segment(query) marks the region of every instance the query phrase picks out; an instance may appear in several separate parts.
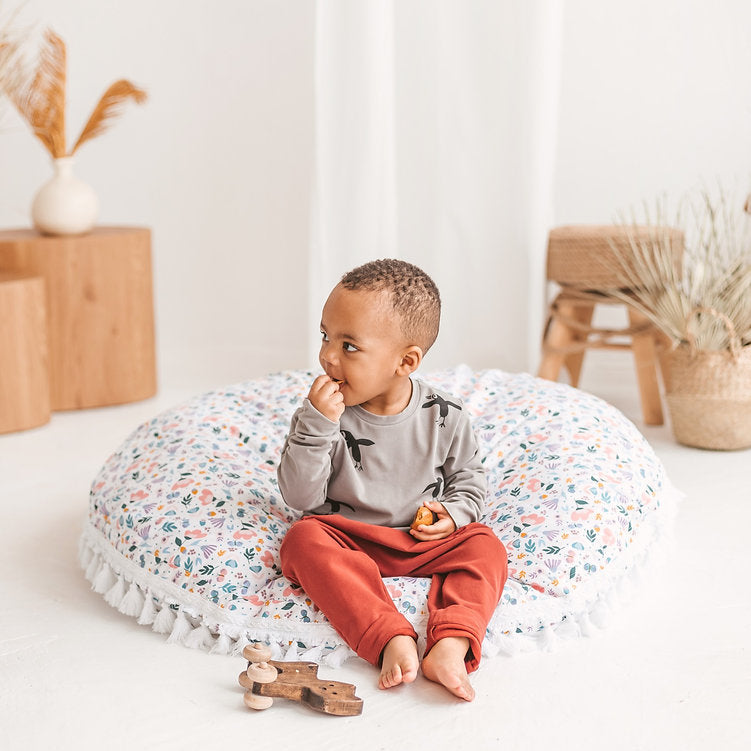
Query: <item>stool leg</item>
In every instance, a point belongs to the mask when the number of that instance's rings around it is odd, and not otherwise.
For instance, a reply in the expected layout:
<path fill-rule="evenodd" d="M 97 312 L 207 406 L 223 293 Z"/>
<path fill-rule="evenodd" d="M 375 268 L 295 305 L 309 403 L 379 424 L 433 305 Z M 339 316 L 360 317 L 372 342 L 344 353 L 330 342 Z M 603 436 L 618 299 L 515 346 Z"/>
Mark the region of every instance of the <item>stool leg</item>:
<path fill-rule="evenodd" d="M 543 354 L 537 376 L 552 381 L 557 381 L 559 375 L 571 347 L 575 340 L 575 334 L 573 330 L 557 317 L 553 316 L 549 321 L 543 340 Z M 560 313 L 565 317 L 571 317 L 574 312 L 574 306 L 566 302 L 559 302 L 557 306 Z"/>
<path fill-rule="evenodd" d="M 574 341 L 581 344 L 581 351 L 573 352 L 565 356 L 565 365 L 570 375 L 570 382 L 572 386 L 577 387 L 578 385 L 585 352 L 586 343 L 588 336 L 588 332 L 584 330 L 576 330 L 574 333 Z M 582 324 L 587 327 L 591 325 L 594 309 L 594 303 L 580 302 L 571 308 L 571 315 L 577 322 Z"/>
<path fill-rule="evenodd" d="M 632 335 L 632 345 L 636 366 L 637 380 L 641 398 L 642 413 L 645 424 L 650 425 L 662 425 L 664 421 L 659 387 L 657 375 L 657 367 L 658 359 L 654 332 L 650 329 L 643 333 Z M 637 311 L 629 307 L 628 314 L 631 326 L 637 326 L 649 323 L 648 319 Z"/>

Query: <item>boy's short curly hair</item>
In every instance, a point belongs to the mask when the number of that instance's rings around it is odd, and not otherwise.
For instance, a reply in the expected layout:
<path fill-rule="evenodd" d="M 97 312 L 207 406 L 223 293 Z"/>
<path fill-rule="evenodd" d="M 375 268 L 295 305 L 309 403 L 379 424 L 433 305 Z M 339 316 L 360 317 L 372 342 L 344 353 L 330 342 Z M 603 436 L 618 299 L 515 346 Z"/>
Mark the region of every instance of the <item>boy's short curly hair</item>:
<path fill-rule="evenodd" d="M 342 286 L 349 290 L 384 291 L 389 293 L 391 307 L 399 317 L 402 331 L 409 342 L 419 345 L 425 354 L 437 338 L 440 321 L 441 304 L 439 291 L 432 279 L 419 267 L 398 259 L 381 259 L 366 263 L 345 274 L 341 280 Z"/>

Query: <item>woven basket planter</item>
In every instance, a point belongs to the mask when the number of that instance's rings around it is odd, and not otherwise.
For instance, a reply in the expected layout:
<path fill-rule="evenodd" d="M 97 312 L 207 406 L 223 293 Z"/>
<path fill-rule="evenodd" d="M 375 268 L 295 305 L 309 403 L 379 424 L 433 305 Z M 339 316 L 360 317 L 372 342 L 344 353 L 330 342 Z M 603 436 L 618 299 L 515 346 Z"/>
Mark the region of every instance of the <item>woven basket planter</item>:
<path fill-rule="evenodd" d="M 742 347 L 734 353 L 727 351 L 697 351 L 685 343 L 663 357 L 663 373 L 674 438 L 684 445 L 707 449 L 731 450 L 751 447 L 751 346 Z"/>
<path fill-rule="evenodd" d="M 601 290 L 624 287 L 625 274 L 623 268 L 634 255 L 634 243 L 645 253 L 649 253 L 654 243 L 667 244 L 675 259 L 676 269 L 680 269 L 684 245 L 684 236 L 681 230 L 665 227 L 602 225 L 569 225 L 555 228 L 549 232 L 547 255 L 547 278 L 558 283 L 584 289 Z"/>

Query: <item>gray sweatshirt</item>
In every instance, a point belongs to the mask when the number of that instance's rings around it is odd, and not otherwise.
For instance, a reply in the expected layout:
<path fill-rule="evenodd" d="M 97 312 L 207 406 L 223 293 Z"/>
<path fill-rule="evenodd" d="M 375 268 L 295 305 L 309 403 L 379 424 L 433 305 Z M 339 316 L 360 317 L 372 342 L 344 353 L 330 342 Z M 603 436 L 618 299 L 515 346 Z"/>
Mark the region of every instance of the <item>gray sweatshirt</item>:
<path fill-rule="evenodd" d="M 371 524 L 408 528 L 418 507 L 428 499 L 442 502 L 458 528 L 479 519 L 484 506 L 486 483 L 476 440 L 468 416 L 459 400 L 416 379 L 412 379 L 412 394 L 408 406 L 399 414 L 383 416 L 372 414 L 358 406 L 346 407 L 339 422 L 332 421 L 320 413 L 307 398 L 293 416 L 278 468 L 278 481 L 285 503 L 307 514 L 337 514 Z"/>

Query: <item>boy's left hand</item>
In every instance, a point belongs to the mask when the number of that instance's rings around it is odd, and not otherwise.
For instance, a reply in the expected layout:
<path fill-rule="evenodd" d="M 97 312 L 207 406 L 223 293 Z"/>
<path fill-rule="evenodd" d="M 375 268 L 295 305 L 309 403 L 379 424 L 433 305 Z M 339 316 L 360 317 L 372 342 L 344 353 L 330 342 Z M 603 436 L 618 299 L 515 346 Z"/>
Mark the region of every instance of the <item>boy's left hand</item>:
<path fill-rule="evenodd" d="M 437 520 L 433 525 L 421 525 L 416 529 L 410 529 L 409 531 L 412 536 L 421 541 L 437 540 L 447 537 L 456 530 L 456 526 L 453 520 L 441 503 L 436 501 L 428 501 L 423 504 L 436 514 Z"/>

